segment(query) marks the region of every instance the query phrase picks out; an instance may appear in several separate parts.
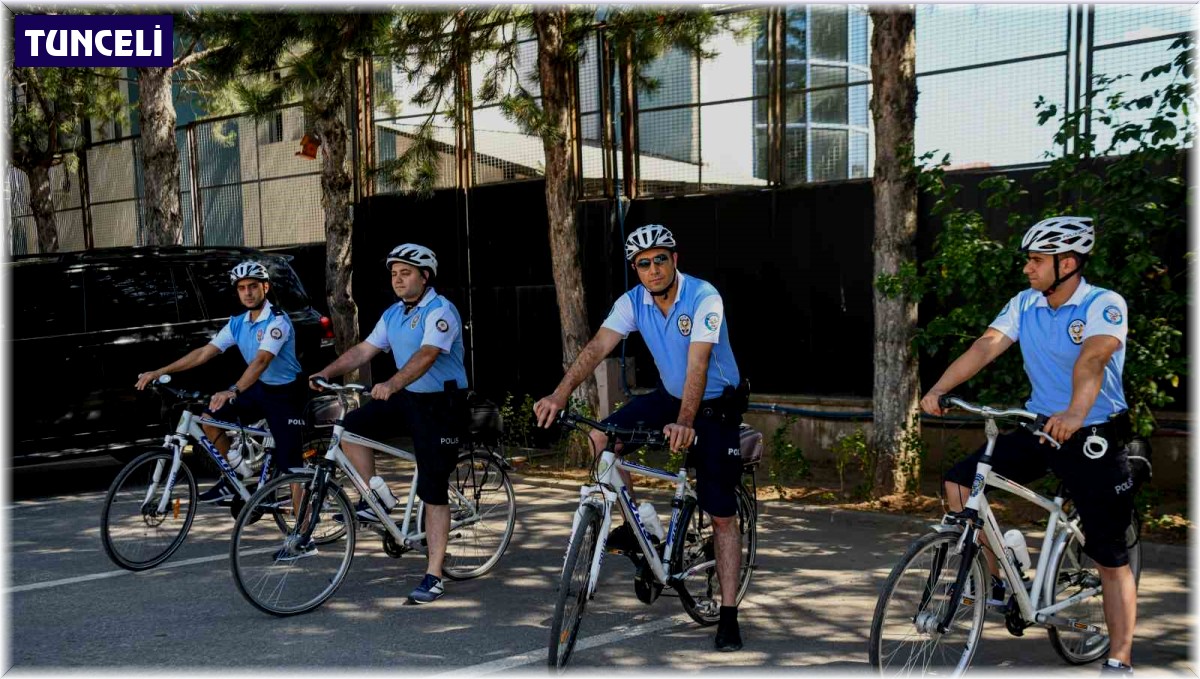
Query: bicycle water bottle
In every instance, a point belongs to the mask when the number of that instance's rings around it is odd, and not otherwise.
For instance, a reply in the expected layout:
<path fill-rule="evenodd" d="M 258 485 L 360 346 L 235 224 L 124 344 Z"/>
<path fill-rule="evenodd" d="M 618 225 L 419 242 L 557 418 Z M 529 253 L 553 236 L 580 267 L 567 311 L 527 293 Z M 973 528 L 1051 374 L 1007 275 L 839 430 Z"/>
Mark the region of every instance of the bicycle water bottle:
<path fill-rule="evenodd" d="M 369 486 L 383 504 L 387 510 L 391 510 L 397 504 L 397 500 L 392 493 L 384 480 L 379 476 L 372 476 L 369 481 Z"/>
<path fill-rule="evenodd" d="M 249 478 L 253 473 L 248 463 L 242 456 L 240 442 L 237 442 L 231 446 L 226 456 L 226 459 L 230 466 L 243 478 Z"/>
<path fill-rule="evenodd" d="M 648 501 L 642 501 L 638 507 L 638 512 L 641 522 L 649 533 L 660 542 L 664 539 L 665 531 L 654 507 Z"/>
<path fill-rule="evenodd" d="M 1019 530 L 1014 528 L 1006 532 L 1003 537 L 1006 548 L 1010 550 L 1023 571 L 1029 570 L 1031 566 L 1031 558 L 1029 553 L 1024 535 Z"/>

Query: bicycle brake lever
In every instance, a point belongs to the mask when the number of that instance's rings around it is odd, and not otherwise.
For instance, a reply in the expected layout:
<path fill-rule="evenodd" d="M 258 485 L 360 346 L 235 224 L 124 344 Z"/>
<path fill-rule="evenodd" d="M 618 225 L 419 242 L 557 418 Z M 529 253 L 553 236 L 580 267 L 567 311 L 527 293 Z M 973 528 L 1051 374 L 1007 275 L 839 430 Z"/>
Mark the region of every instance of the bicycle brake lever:
<path fill-rule="evenodd" d="M 1049 435 L 1044 432 L 1039 430 L 1033 432 L 1035 436 L 1043 439 L 1048 442 L 1056 449 L 1061 449 L 1061 444 Z"/>

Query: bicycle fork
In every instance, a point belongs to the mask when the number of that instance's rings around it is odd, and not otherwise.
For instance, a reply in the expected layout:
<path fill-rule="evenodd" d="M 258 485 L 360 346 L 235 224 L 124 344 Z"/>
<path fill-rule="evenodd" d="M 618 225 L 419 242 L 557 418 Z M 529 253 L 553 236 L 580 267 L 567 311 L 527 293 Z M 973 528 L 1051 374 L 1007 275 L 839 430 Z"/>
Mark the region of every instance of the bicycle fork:
<path fill-rule="evenodd" d="M 177 478 L 178 471 L 182 463 L 182 449 L 180 443 L 173 437 L 169 435 L 165 437 L 164 446 L 172 451 L 172 461 L 170 470 L 163 488 L 163 493 L 155 508 L 155 515 L 162 515 L 166 513 L 174 485 Z M 164 467 L 163 461 L 159 460 L 155 467 L 151 481 L 142 504 L 143 509 L 149 505 L 158 488 Z"/>

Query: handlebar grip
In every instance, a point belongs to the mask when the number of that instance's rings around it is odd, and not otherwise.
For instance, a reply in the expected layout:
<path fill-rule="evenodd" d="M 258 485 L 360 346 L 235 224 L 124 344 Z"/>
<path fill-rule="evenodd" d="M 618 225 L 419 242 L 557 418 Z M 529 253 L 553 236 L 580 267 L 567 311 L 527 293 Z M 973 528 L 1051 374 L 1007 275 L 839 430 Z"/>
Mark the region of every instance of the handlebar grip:
<path fill-rule="evenodd" d="M 957 397 L 951 394 L 944 394 L 938 397 L 938 402 L 939 408 L 944 409 L 942 410 L 952 407 L 951 399 Z"/>
<path fill-rule="evenodd" d="M 1039 414 L 1032 424 L 1033 431 L 1042 431 L 1047 423 L 1050 416 Z"/>

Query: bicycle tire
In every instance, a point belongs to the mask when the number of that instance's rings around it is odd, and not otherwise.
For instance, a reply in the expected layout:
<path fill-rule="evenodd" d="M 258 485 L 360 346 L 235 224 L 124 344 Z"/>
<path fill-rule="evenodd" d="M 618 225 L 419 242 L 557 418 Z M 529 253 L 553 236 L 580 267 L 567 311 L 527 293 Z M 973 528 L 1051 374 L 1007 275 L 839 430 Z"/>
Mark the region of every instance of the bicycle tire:
<path fill-rule="evenodd" d="M 869 645 L 869 658 L 871 666 L 885 676 L 914 673 L 913 660 L 926 659 L 919 673 L 936 673 L 931 667 L 936 652 L 948 634 L 937 634 L 936 625 L 943 618 L 950 589 L 956 579 L 961 565 L 961 553 L 955 555 L 954 551 L 961 537 L 959 532 L 925 534 L 914 541 L 889 575 L 881 591 L 873 617 Z M 977 548 L 970 564 L 955 622 L 962 620 L 964 611 L 969 614 L 970 629 L 966 631 L 961 654 L 947 665 L 940 664 L 933 667 L 952 676 L 960 676 L 969 667 L 981 639 L 990 579 Z M 893 606 L 900 598 L 901 579 L 907 573 L 914 574 L 915 612 L 908 604 Z M 891 661 L 904 647 L 902 643 L 911 638 L 921 646 L 909 650 L 902 667 L 890 672 Z M 885 647 L 887 634 L 894 627 L 900 637 L 896 651 L 888 653 Z M 885 618 L 891 609 L 897 609 L 897 621 L 885 629 Z M 933 557 L 928 567 L 918 561 L 929 551 Z M 932 598 L 941 595 L 940 604 L 931 610 Z M 937 577 L 931 583 L 932 569 L 938 565 Z M 943 649 L 942 658 L 952 659 L 954 651 L 947 655 Z"/>
<path fill-rule="evenodd" d="M 1048 605 L 1071 596 L 1073 591 L 1083 586 L 1090 587 L 1099 582 L 1099 574 L 1092 559 L 1085 554 L 1076 536 L 1072 534 L 1056 560 L 1050 581 L 1054 584 Z M 1056 652 L 1067 664 L 1080 665 L 1093 662 L 1108 654 L 1111 642 L 1107 634 L 1090 634 L 1052 627 L 1048 629 L 1049 641 Z M 1107 629 L 1103 608 L 1103 598 L 1099 594 L 1060 611 L 1056 615 L 1060 617 L 1080 620 Z M 1136 588 L 1140 580 L 1141 564 L 1140 518 L 1135 509 L 1126 534 L 1130 560 Z"/>
<path fill-rule="evenodd" d="M 599 532 L 602 518 L 599 510 L 594 504 L 582 505 L 578 524 L 568 549 L 556 594 L 556 603 L 548 649 L 548 665 L 561 671 L 568 663 L 575 646 L 588 599 L 588 587 L 592 563 L 599 538 Z"/>
<path fill-rule="evenodd" d="M 476 514 L 480 520 L 451 530 L 442 572 L 450 580 L 464 580 L 479 577 L 490 571 L 504 554 L 511 540 L 515 525 L 515 494 L 509 477 L 494 457 L 471 452 L 461 453 L 449 480 L 449 502 L 452 520 Z M 418 526 L 424 527 L 425 504 L 421 503 L 418 512 Z"/>
<path fill-rule="evenodd" d="M 320 481 L 323 471 L 287 474 L 270 481 L 252 496 L 235 524 L 230 547 L 230 567 L 238 591 L 256 608 L 272 615 L 283 617 L 305 613 L 318 607 L 333 595 L 344 581 L 353 560 L 356 536 L 352 506 L 343 489 L 330 480 Z M 280 488 L 289 491 L 292 483 L 305 484 L 298 521 L 304 526 L 316 507 L 313 536 L 316 546 L 310 549 L 297 549 L 298 536 L 292 530 L 281 531 L 277 521 L 251 521 L 253 513 L 279 494 Z M 327 528 L 342 535 L 337 539 L 321 541 L 321 531 Z M 338 511 L 346 525 L 336 526 L 332 515 Z M 315 491 L 323 496 L 313 499 L 310 494 Z"/>
<path fill-rule="evenodd" d="M 190 470 L 182 460 L 174 483 L 168 491 L 172 496 L 165 514 L 159 516 L 157 509 L 174 457 L 174 451 L 165 448 L 147 452 L 135 458 L 120 471 L 107 492 L 101 518 L 101 540 L 105 552 L 116 565 L 131 571 L 141 571 L 155 567 L 170 558 L 184 544 L 195 516 L 198 496 L 195 480 Z M 125 527 L 134 535 L 133 544 L 154 546 L 152 550 L 127 548 L 119 536 Z M 158 489 L 148 498 L 155 469 L 159 472 Z M 119 508 L 127 507 L 138 510 L 126 518 Z"/>
<path fill-rule="evenodd" d="M 711 518 L 694 503 L 688 503 L 683 510 L 680 525 L 683 533 L 677 544 L 674 557 L 671 561 L 675 573 L 681 573 L 700 563 L 715 559 Z M 697 623 L 704 626 L 716 624 L 720 620 L 721 588 L 715 564 L 678 583 L 677 587 L 686 589 L 690 597 L 680 597 L 685 611 Z M 739 605 L 749 588 L 755 566 L 757 546 L 756 521 L 757 517 L 756 500 L 739 484 L 735 491 L 737 506 L 737 524 L 741 555 L 736 601 Z"/>

